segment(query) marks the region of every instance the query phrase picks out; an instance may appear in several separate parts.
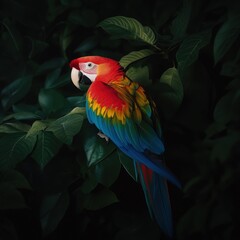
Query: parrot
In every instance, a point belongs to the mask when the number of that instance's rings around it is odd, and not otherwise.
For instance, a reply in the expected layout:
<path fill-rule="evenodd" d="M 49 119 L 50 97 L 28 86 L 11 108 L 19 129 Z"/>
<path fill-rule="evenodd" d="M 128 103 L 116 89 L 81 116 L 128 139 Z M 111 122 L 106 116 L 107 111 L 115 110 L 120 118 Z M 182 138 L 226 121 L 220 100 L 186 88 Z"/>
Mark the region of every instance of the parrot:
<path fill-rule="evenodd" d="M 117 60 L 110 58 L 99 56 L 83 56 L 70 61 L 71 75 L 72 83 L 79 89 L 84 85 L 89 85 L 86 95 L 86 113 L 88 121 L 96 126 L 99 131 L 98 135 L 107 141 L 110 139 L 116 146 L 121 151 L 133 160 L 134 167 L 143 190 L 150 216 L 157 222 L 160 228 L 168 238 L 172 238 L 174 233 L 173 226 L 171 205 L 168 191 L 167 180 L 179 188 L 181 188 L 180 182 L 177 178 L 166 166 L 163 154 L 165 150 L 159 116 L 156 105 L 140 84 L 131 80 L 127 75 L 124 69 Z"/>

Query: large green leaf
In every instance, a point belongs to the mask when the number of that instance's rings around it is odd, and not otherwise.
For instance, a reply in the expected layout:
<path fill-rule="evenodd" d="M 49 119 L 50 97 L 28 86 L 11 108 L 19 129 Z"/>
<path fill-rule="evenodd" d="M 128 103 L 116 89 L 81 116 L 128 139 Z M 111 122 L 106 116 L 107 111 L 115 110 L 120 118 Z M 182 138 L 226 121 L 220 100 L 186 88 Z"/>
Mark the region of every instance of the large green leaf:
<path fill-rule="evenodd" d="M 64 216 L 69 205 L 69 196 L 67 192 L 62 192 L 64 193 L 60 193 L 52 195 L 45 196 L 41 204 L 40 213 L 40 217 L 43 233 L 45 236 L 53 232 L 57 227 L 59 223 L 62 219 Z"/>
<path fill-rule="evenodd" d="M 104 20 L 97 25 L 101 27 L 105 30 L 105 31 L 112 35 L 115 38 L 132 39 L 136 40 L 141 41 L 148 44 L 153 45 L 156 43 L 156 38 L 155 34 L 149 27 L 145 27 L 139 22 L 136 19 L 122 16 L 114 16 L 116 17 L 111 17 Z"/>
<path fill-rule="evenodd" d="M 26 189 L 30 190 L 32 189 L 29 183 L 23 174 L 13 169 L 11 169 L 1 174 L 0 181 L 3 182 L 10 184 L 14 186 L 18 189 Z"/>
<path fill-rule="evenodd" d="M 97 186 L 98 185 L 98 181 L 96 180 L 95 175 L 94 177 L 90 171 L 89 170 L 87 177 L 85 177 L 84 181 L 80 187 L 81 192 L 84 194 L 88 194 L 94 190 Z"/>
<path fill-rule="evenodd" d="M 223 137 L 216 139 L 213 143 L 214 145 L 212 150 L 211 153 L 210 159 L 214 161 L 222 161 L 220 162 L 228 161 L 231 155 L 233 147 L 240 141 L 240 137 L 239 132 L 232 132 L 234 133 L 229 133 L 229 134 Z"/>
<path fill-rule="evenodd" d="M 222 64 L 221 75 L 229 77 L 235 77 L 240 76 L 240 71 L 239 67 L 238 62 L 237 60 L 232 60 L 234 61 L 224 62 L 223 66 Z M 240 80 L 238 79 L 237 79 L 238 81 Z"/>
<path fill-rule="evenodd" d="M 212 33 L 208 31 L 206 32 L 200 33 L 193 35 L 191 35 L 185 39 L 184 40 L 181 45 L 176 54 L 176 58 L 178 63 L 178 69 L 182 71 L 187 67 L 197 60 L 199 52 L 199 50 L 208 44 L 210 40 L 211 34 Z"/>
<path fill-rule="evenodd" d="M 150 56 L 157 53 L 155 53 L 155 52 L 149 49 L 141 49 L 143 50 L 135 51 L 134 51 L 122 57 L 119 62 L 122 67 L 126 68 L 132 63 L 142 59 Z"/>
<path fill-rule="evenodd" d="M 83 96 L 76 96 L 68 97 L 67 100 L 71 105 L 71 106 L 76 107 L 85 107 L 86 105 L 86 97 L 85 95 Z"/>
<path fill-rule="evenodd" d="M 118 156 L 120 161 L 122 165 L 131 177 L 136 181 L 137 181 L 138 177 L 135 166 L 134 165 L 134 161 L 119 150 L 117 150 Z"/>
<path fill-rule="evenodd" d="M 240 118 L 240 112 L 239 108 L 240 100 L 240 90 L 235 90 L 235 89 L 231 91 L 230 91 L 220 99 L 216 106 L 214 110 L 214 117 L 215 121 L 225 124 L 226 124 L 233 120 L 239 120 Z"/>
<path fill-rule="evenodd" d="M 58 139 L 64 143 L 69 144 L 71 144 L 73 139 L 73 136 L 77 134 L 80 130 L 81 129 L 84 118 L 84 115 L 80 113 L 73 113 L 64 116 L 51 123 L 47 130 L 53 132 L 53 133 Z"/>
<path fill-rule="evenodd" d="M 5 183 L 0 183 L 0 208 L 1 210 L 12 209 L 16 209 L 27 208 L 27 206 L 24 198 L 22 194 L 21 194 L 19 190 L 17 190 L 15 186 L 7 182 Z"/>
<path fill-rule="evenodd" d="M 12 22 L 8 19 L 6 18 L 0 22 L 2 26 L 4 26 L 8 33 L 13 43 L 15 48 L 16 48 L 17 51 L 20 51 L 21 49 L 22 39 L 19 33 Z"/>
<path fill-rule="evenodd" d="M 52 132 L 46 131 L 40 131 L 37 136 L 37 141 L 36 146 L 33 151 L 32 156 L 36 161 L 42 169 L 46 166 L 49 161 L 54 157 L 60 148 L 62 144 L 61 143 L 54 135 Z"/>
<path fill-rule="evenodd" d="M 173 116 L 181 104 L 183 99 L 183 86 L 177 69 L 173 67 L 166 70 L 162 75 L 159 81 L 154 87 L 154 91 L 157 91 L 156 96 L 157 94 L 157 100 L 156 100 L 159 104 L 161 110 L 165 116 L 165 117 L 169 118 Z"/>
<path fill-rule="evenodd" d="M 49 113 L 55 112 L 61 109 L 65 106 L 67 102 L 63 95 L 58 91 L 53 89 L 41 89 L 40 93 L 39 91 L 38 99 L 39 103 L 43 110 Z"/>
<path fill-rule="evenodd" d="M 151 85 L 151 80 L 149 76 L 149 67 L 146 65 L 144 65 L 139 62 L 132 64 L 128 69 L 126 73 L 126 74 L 132 81 L 140 83 L 141 85 L 146 87 L 150 85 Z"/>
<path fill-rule="evenodd" d="M 11 83 L 2 90 L 0 96 L 1 94 L 1 100 L 2 104 L 5 109 L 9 109 L 12 105 L 24 97 L 29 91 L 31 87 L 32 79 L 33 78 L 26 76 L 28 77 L 23 77 L 16 80 Z"/>
<path fill-rule="evenodd" d="M 213 49 L 214 53 L 214 59 L 215 63 L 218 63 L 224 56 L 232 46 L 234 42 L 236 42 L 237 39 L 240 33 L 240 23 L 239 25 L 240 19 L 240 15 L 232 15 L 234 16 L 230 16 L 228 20 L 225 22 L 224 23 L 217 33 L 214 41 L 214 45 Z"/>
<path fill-rule="evenodd" d="M 0 153 L 1 151 L 0 158 L 0 168 L 6 168 L 13 167 L 18 163 L 26 158 L 32 151 L 36 141 L 36 137 L 26 137 L 26 132 L 18 132 L 16 133 L 6 134 L 1 137 L 0 140 Z"/>
<path fill-rule="evenodd" d="M 182 239 L 183 236 L 187 236 L 193 233 L 198 233 L 203 231 L 205 227 L 207 222 L 207 218 L 209 214 L 209 204 L 202 205 L 201 202 L 200 202 L 187 210 L 182 217 L 179 222 L 177 228 L 177 234 L 178 238 Z"/>
<path fill-rule="evenodd" d="M 100 162 L 90 168 L 92 169 L 90 170 L 98 182 L 107 187 L 109 187 L 116 181 L 119 176 L 121 167 L 121 163 L 120 162 L 116 151 L 114 151 L 114 152 L 105 158 Z"/>
<path fill-rule="evenodd" d="M 90 210 L 96 210 L 101 209 L 110 205 L 114 203 L 118 202 L 118 200 L 116 196 L 113 192 L 106 188 L 102 188 L 104 189 L 94 191 L 84 197 L 84 208 Z"/>
<path fill-rule="evenodd" d="M 9 123 L 1 124 L 0 127 L 0 133 L 10 133 L 23 132 L 27 132 L 30 128 L 30 126 L 26 124 L 18 122 L 19 123 Z"/>
<path fill-rule="evenodd" d="M 35 121 L 32 125 L 27 134 L 27 136 L 35 136 L 41 131 L 45 130 L 47 128 L 47 124 L 43 121 Z"/>
<path fill-rule="evenodd" d="M 59 80 L 59 79 L 61 72 L 61 68 L 57 68 L 55 69 L 47 75 L 47 77 L 45 81 L 45 88 L 53 88 L 51 87 L 55 85 L 54 83 Z"/>
<path fill-rule="evenodd" d="M 37 74 L 41 74 L 46 72 L 50 70 L 55 70 L 55 69 L 63 67 L 63 66 L 66 62 L 67 61 L 63 58 L 53 58 L 48 61 L 44 62 L 38 69 L 38 70 Z"/>
<path fill-rule="evenodd" d="M 97 12 L 91 9 L 83 8 L 81 8 L 79 12 L 79 9 L 76 10 L 71 12 L 70 17 L 69 15 L 69 20 L 75 24 L 77 24 L 81 26 L 88 27 L 92 27 L 96 25 L 98 21 L 98 17 Z"/>
<path fill-rule="evenodd" d="M 97 135 L 98 131 L 94 126 L 89 124 L 85 121 L 83 128 L 82 126 L 81 137 L 82 145 L 85 152 L 87 158 L 87 162 L 88 166 L 91 166 L 96 164 L 104 159 L 108 156 L 115 151 L 116 147 L 110 140 L 110 142 L 106 142 L 106 140 L 101 138 Z"/>
<path fill-rule="evenodd" d="M 178 13 L 176 17 L 172 22 L 171 28 L 171 32 L 173 35 L 175 39 L 179 39 L 183 37 L 185 35 L 189 22 L 191 15 L 192 5 L 192 1 L 188 0 L 183 0 L 183 4 Z"/>
<path fill-rule="evenodd" d="M 41 119 L 41 115 L 39 113 L 37 114 L 30 112 L 18 112 L 16 113 L 15 113 L 8 115 L 2 119 L 1 118 L 1 122 L 5 122 L 12 119 L 21 120 L 28 120 Z"/>
<path fill-rule="evenodd" d="M 62 87 L 71 82 L 70 81 L 69 73 L 64 74 L 60 76 L 60 69 L 57 69 L 55 70 L 48 75 L 46 80 L 45 83 L 45 88 L 49 89 L 52 88 L 57 88 Z"/>

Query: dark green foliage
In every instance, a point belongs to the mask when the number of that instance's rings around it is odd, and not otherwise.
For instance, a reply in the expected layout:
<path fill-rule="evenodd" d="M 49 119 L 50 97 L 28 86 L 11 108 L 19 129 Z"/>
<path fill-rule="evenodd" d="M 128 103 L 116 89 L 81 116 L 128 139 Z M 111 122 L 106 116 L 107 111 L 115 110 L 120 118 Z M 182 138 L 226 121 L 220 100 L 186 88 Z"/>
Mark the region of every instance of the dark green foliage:
<path fill-rule="evenodd" d="M 240 9 L 238 1 L 165 0 L 161 1 L 126 0 L 118 1 L 102 0 L 57 0 L 41 1 L 19 0 L 2 0 L 0 11 L 0 44 L 1 48 L 0 63 L 0 217 L 0 239 L 59 239 L 136 239 L 166 239 L 149 216 L 142 191 L 137 181 L 135 170 L 130 159 L 116 149 L 112 142 L 108 143 L 96 135 L 98 130 L 87 122 L 85 114 L 85 92 L 81 92 L 74 87 L 70 80 L 70 70 L 68 63 L 76 57 L 87 55 L 101 55 L 119 60 L 131 80 L 140 82 L 155 101 L 158 107 L 166 149 L 165 158 L 169 167 L 178 177 L 184 186 L 182 192 L 170 186 L 170 195 L 173 208 L 174 223 L 176 231 L 174 239 L 212 239 L 223 240 L 238 239 L 238 228 L 240 221 L 239 209 L 240 141 L 240 51 L 239 47 L 240 29 Z"/>

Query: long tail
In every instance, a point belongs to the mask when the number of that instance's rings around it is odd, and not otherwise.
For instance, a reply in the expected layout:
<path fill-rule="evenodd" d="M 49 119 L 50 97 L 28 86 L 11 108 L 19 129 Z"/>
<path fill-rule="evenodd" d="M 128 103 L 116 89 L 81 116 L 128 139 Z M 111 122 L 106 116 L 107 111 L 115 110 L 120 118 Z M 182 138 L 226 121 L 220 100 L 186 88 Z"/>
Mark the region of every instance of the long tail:
<path fill-rule="evenodd" d="M 158 174 L 147 167 L 144 164 L 136 162 L 136 166 L 139 174 L 139 178 L 144 192 L 147 204 L 151 217 L 155 218 L 157 222 L 162 230 L 169 238 L 173 238 L 173 230 L 172 215 L 167 184 L 165 179 Z"/>

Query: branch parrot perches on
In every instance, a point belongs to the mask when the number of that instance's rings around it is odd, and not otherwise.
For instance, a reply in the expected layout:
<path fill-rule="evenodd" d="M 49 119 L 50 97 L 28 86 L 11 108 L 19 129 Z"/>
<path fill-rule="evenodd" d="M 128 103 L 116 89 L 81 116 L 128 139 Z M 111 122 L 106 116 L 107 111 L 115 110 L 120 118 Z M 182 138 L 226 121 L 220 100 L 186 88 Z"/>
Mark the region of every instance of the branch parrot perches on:
<path fill-rule="evenodd" d="M 97 128 L 101 131 L 101 135 L 111 139 L 118 148 L 132 159 L 144 192 L 150 215 L 154 217 L 165 234 L 171 238 L 173 235 L 172 216 L 167 185 L 166 180 L 168 180 L 178 187 L 180 187 L 180 183 L 176 178 L 166 167 L 161 155 L 163 154 L 164 148 L 157 111 L 154 103 L 146 94 L 143 88 L 137 83 L 130 80 L 125 74 L 123 69 L 117 61 L 108 58 L 97 56 L 88 56 L 75 59 L 71 61 L 70 66 L 72 68 L 71 77 L 74 84 L 79 89 L 81 84 L 91 84 L 86 95 L 86 111 L 89 122 L 95 124 Z"/>

